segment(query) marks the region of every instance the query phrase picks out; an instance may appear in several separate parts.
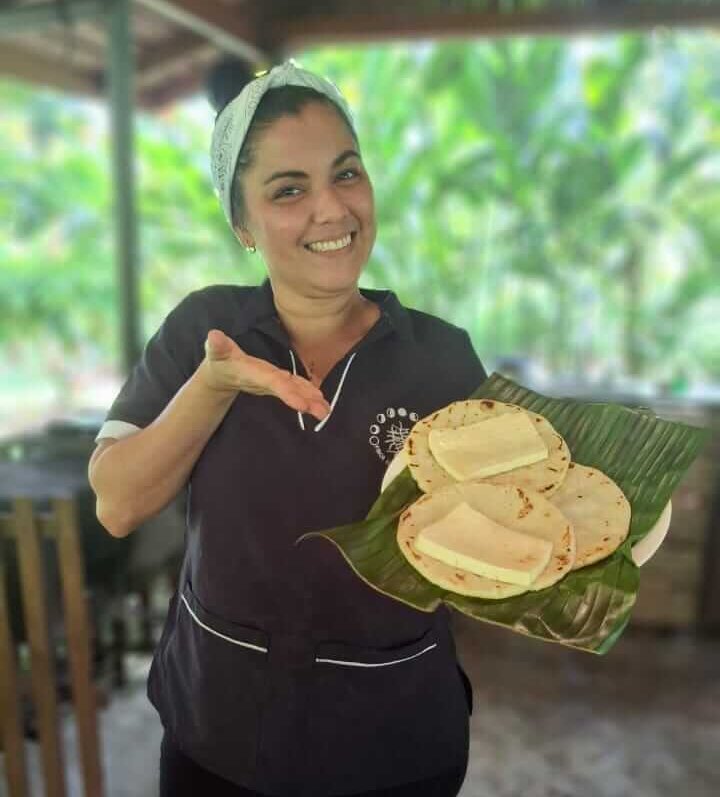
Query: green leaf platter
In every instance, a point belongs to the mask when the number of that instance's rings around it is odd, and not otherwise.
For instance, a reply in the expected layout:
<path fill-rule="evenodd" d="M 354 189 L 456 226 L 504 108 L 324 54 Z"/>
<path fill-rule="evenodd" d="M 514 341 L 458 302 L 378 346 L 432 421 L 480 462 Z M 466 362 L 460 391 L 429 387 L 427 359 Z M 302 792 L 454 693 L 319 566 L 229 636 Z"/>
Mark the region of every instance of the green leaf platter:
<path fill-rule="evenodd" d="M 617 483 L 631 504 L 631 524 L 627 539 L 606 559 L 571 572 L 551 587 L 500 600 L 470 597 L 444 589 L 428 581 L 407 562 L 396 541 L 398 522 L 403 511 L 422 495 L 406 466 L 378 497 L 364 520 L 330 529 L 308 532 L 297 539 L 296 544 L 310 537 L 322 537 L 335 544 L 355 573 L 373 589 L 422 611 L 435 612 L 441 601 L 474 619 L 506 627 L 518 633 L 602 655 L 611 649 L 628 623 L 639 590 L 639 570 L 632 557 L 632 547 L 650 531 L 710 434 L 708 430 L 660 418 L 647 408 L 633 409 L 618 404 L 546 397 L 493 372 L 468 399 L 488 398 L 521 406 L 546 417 L 567 442 L 574 462 L 600 469 Z"/>

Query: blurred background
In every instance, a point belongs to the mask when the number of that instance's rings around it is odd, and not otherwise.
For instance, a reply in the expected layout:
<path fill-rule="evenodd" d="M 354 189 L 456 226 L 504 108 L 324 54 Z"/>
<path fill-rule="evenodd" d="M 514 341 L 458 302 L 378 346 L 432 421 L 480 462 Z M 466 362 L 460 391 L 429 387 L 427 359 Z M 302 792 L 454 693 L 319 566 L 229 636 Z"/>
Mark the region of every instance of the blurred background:
<path fill-rule="evenodd" d="M 0 3 L 0 498 L 0 509 L 9 512 L 16 496 L 29 496 L 44 510 L 54 495 L 71 496 L 76 506 L 90 624 L 103 795 L 155 794 L 160 722 L 144 695 L 145 678 L 183 551 L 184 495 L 124 541 L 112 538 L 96 521 L 86 465 L 108 408 L 151 334 L 186 293 L 212 283 L 258 284 L 266 273 L 260 260 L 237 245 L 213 193 L 208 154 L 214 114 L 201 91 L 208 68 L 230 51 L 263 68 L 263 58 L 290 57 L 336 82 L 355 111 L 363 158 L 375 187 L 378 234 L 361 286 L 393 289 L 402 302 L 466 327 L 488 373 L 495 370 L 546 394 L 648 407 L 662 417 L 710 428 L 715 432 L 674 497 L 670 532 L 662 548 L 642 570 L 639 600 L 624 636 L 605 658 L 527 639 L 453 615 L 459 655 L 474 685 L 470 767 L 461 796 L 715 795 L 720 791 L 720 635 L 720 120 L 720 8 L 715 2 L 432 1 L 377 3 L 229 0 L 169 2 Z M 29 794 L 46 794 L 49 760 L 42 747 L 42 723 L 32 699 L 31 650 L 23 620 L 20 577 L 8 533 L 2 541 Z M 67 794 L 85 794 L 59 600 L 63 570 L 49 545 L 43 572 Z M 0 795 L 11 780 L 6 755 L 0 753 Z"/>

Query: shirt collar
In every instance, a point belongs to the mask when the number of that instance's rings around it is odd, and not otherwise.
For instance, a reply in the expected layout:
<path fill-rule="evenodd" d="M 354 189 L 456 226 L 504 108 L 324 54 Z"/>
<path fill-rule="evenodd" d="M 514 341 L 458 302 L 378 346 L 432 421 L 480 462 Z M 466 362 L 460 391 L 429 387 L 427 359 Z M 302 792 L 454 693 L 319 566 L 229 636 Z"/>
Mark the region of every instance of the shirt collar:
<path fill-rule="evenodd" d="M 240 335 L 252 329 L 259 329 L 281 339 L 286 342 L 287 336 L 278 316 L 270 280 L 267 276 L 262 283 L 253 289 L 250 296 L 243 305 L 232 329 L 232 334 Z M 362 295 L 379 305 L 383 317 L 398 334 L 399 340 L 414 341 L 410 316 L 406 308 L 402 305 L 393 291 L 386 289 L 372 289 L 360 287 L 359 290 Z"/>

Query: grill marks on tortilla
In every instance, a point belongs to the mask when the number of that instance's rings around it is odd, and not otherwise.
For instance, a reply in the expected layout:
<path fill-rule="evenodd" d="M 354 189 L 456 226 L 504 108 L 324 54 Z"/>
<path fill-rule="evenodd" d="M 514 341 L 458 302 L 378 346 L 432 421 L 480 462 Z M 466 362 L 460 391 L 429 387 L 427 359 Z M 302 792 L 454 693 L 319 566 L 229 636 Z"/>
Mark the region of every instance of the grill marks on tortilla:
<path fill-rule="evenodd" d="M 519 510 L 518 517 L 519 520 L 526 516 L 533 509 L 533 505 L 528 495 L 521 490 L 520 488 L 516 488 L 518 494 L 523 502 L 523 507 Z"/>
<path fill-rule="evenodd" d="M 547 445 L 549 456 L 542 461 L 473 481 L 473 483 L 486 483 L 502 485 L 515 485 L 550 497 L 556 491 L 565 478 L 570 462 L 570 452 L 564 440 L 545 417 L 513 404 L 484 399 L 454 402 L 415 423 L 404 444 L 404 452 L 413 477 L 421 490 L 426 493 L 457 483 L 436 461 L 429 448 L 428 437 L 431 428 L 458 428 L 510 412 L 524 412 L 535 422 L 537 430 Z"/>

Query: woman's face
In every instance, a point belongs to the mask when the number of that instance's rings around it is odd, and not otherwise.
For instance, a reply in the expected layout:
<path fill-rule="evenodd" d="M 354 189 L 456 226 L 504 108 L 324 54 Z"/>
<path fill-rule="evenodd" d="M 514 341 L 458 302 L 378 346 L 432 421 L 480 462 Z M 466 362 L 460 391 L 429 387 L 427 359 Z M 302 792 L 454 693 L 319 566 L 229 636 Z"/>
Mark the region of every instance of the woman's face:
<path fill-rule="evenodd" d="M 309 103 L 296 115 L 288 115 L 279 119 L 258 137 L 253 165 L 242 177 L 246 211 L 245 242 L 255 244 L 262 253 L 273 282 L 278 282 L 304 295 L 317 296 L 344 292 L 354 288 L 373 247 L 376 233 L 373 190 L 352 136 L 336 111 L 320 103 Z M 352 243 L 342 250 L 326 254 L 309 250 L 307 243 L 340 239 L 352 232 Z"/>

